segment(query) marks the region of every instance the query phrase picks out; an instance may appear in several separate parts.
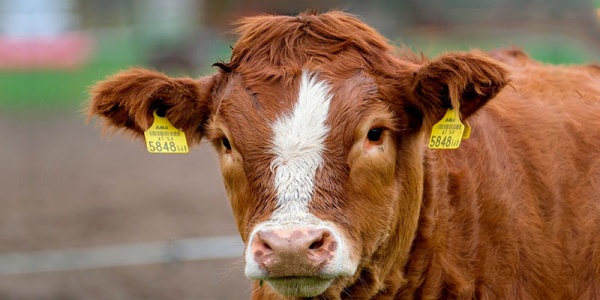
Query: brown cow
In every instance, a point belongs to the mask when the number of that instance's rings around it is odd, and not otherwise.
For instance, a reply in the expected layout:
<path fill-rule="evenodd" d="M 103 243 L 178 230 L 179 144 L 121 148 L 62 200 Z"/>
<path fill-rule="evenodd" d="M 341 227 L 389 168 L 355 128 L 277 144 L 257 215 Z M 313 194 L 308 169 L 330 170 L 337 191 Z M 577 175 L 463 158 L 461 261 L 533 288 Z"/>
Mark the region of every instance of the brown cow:
<path fill-rule="evenodd" d="M 184 131 L 194 144 L 204 138 L 211 140 L 219 156 L 224 182 L 240 234 L 245 243 L 246 275 L 254 281 L 253 299 L 307 298 L 332 299 L 432 299 L 437 298 L 484 299 L 599 299 L 600 295 L 600 77 L 597 66 L 547 66 L 529 59 L 523 52 L 513 49 L 495 52 L 450 53 L 431 60 L 393 49 L 381 35 L 355 18 L 339 11 L 320 15 L 264 16 L 242 19 L 230 62 L 217 63 L 218 73 L 200 79 L 174 78 L 143 69 L 126 70 L 94 86 L 88 114 L 102 116 L 108 125 L 140 134 L 151 125 L 154 109 L 162 109 L 173 124 Z M 459 109 L 460 115 L 474 130 L 457 150 L 429 150 L 431 128 L 451 108 Z"/>

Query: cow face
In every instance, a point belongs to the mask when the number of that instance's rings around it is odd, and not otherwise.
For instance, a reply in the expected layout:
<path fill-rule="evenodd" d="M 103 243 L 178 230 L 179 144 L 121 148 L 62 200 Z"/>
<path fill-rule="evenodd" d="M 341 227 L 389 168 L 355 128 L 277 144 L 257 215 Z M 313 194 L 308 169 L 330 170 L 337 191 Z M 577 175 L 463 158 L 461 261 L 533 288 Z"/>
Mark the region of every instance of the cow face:
<path fill-rule="evenodd" d="M 325 291 L 336 278 L 353 278 L 363 257 L 370 257 L 388 235 L 389 224 L 393 224 L 397 203 L 393 201 L 400 193 L 395 175 L 398 131 L 398 122 L 390 107 L 380 98 L 377 85 L 373 79 L 359 72 L 348 78 L 331 78 L 320 72 L 305 70 L 288 83 L 274 83 L 248 87 L 241 76 L 231 75 L 220 93 L 215 96 L 215 113 L 209 124 L 209 136 L 219 154 L 226 188 L 240 232 L 246 244 L 246 274 L 249 278 L 266 281 L 282 295 L 315 296 Z"/>
<path fill-rule="evenodd" d="M 395 57 L 382 38 L 356 19 L 340 13 L 305 18 L 262 17 L 242 26 L 246 31 L 234 48 L 231 64 L 220 64 L 220 72 L 196 81 L 188 78 L 173 78 L 151 71 L 136 69 L 120 73 L 97 85 L 92 91 L 93 100 L 89 112 L 103 116 L 111 126 L 128 128 L 138 133 L 149 127 L 154 109 L 161 108 L 174 125 L 185 131 L 193 142 L 205 138 L 211 140 L 218 154 L 225 185 L 241 237 L 245 243 L 246 276 L 258 282 L 267 281 L 268 286 L 255 285 L 257 297 L 280 295 L 291 297 L 311 297 L 319 295 L 338 299 L 342 293 L 371 297 L 386 287 L 385 277 L 396 276 L 396 282 L 401 282 L 403 264 L 406 260 L 417 226 L 422 195 L 424 134 L 447 108 L 460 106 L 460 113 L 466 118 L 493 97 L 505 83 L 504 70 L 489 59 L 479 54 L 448 55 L 431 62 L 402 60 Z M 293 37 L 264 40 L 262 46 L 289 52 L 279 58 L 266 55 L 252 29 L 263 32 L 263 36 L 300 34 L 304 47 L 286 48 L 276 43 L 294 44 Z M 302 30 L 309 31 L 307 24 L 317 24 L 309 29 L 318 37 L 327 36 L 317 30 L 348 30 L 354 39 L 365 39 L 353 46 L 342 31 L 332 41 L 310 44 Z M 286 24 L 302 27 L 289 29 Z M 332 28 L 318 28 L 330 24 Z"/>

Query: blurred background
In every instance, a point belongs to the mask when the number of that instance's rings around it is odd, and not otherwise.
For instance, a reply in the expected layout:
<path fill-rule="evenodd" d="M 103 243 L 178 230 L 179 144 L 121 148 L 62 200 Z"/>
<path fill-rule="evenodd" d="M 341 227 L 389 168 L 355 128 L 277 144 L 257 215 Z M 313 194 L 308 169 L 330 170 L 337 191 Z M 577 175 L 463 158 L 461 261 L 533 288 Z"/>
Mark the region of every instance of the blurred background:
<path fill-rule="evenodd" d="M 131 66 L 154 68 L 172 75 L 201 76 L 212 72 L 210 65 L 220 59 L 227 61 L 235 37 L 230 34 L 232 21 L 240 17 L 262 13 L 295 14 L 311 8 L 322 11 L 341 9 L 357 15 L 398 45 L 404 45 L 433 57 L 445 51 L 477 49 L 487 50 L 512 46 L 523 48 L 533 57 L 549 64 L 596 63 L 600 56 L 600 0 L 381 0 L 377 1 L 307 0 L 302 1 L 252 0 L 0 0 L 0 299 L 247 299 L 250 292 L 249 284 L 243 277 L 242 249 L 221 182 L 215 156 L 208 145 L 197 147 L 188 155 L 154 155 L 147 153 L 142 142 L 125 136 L 102 135 L 96 119 L 87 122 L 82 113 L 89 86 L 108 75 Z"/>

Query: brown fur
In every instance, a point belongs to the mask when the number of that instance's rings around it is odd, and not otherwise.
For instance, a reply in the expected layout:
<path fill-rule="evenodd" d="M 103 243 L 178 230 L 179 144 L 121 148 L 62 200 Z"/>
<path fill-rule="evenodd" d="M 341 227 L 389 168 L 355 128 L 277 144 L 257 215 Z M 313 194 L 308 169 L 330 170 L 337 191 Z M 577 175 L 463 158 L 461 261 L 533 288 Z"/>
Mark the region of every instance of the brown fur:
<path fill-rule="evenodd" d="M 473 136 L 457 151 L 428 151 L 426 159 L 427 173 L 423 206 L 419 229 L 412 252 L 415 256 L 408 267 L 409 283 L 400 294 L 410 299 L 415 293 L 424 297 L 523 299 L 595 299 L 600 297 L 598 247 L 600 243 L 596 233 L 599 228 L 600 188 L 597 184 L 600 180 L 600 118 L 600 88 L 587 73 L 570 67 L 548 66 L 529 62 L 526 67 L 511 69 L 511 84 L 469 121 L 474 129 Z"/>
<path fill-rule="evenodd" d="M 173 79 L 158 73 L 137 69 L 118 74 L 94 86 L 89 114 L 103 116 L 111 127 L 131 129 L 138 134 L 149 126 L 153 109 L 165 109 L 170 120 L 197 141 L 204 135 L 213 141 L 220 158 L 225 185 L 241 237 L 245 242 L 255 223 L 266 220 L 274 209 L 275 194 L 270 163 L 274 155 L 268 151 L 272 137 L 270 125 L 280 116 L 289 112 L 295 102 L 300 73 L 307 68 L 331 84 L 333 97 L 327 122 L 331 130 L 325 142 L 324 165 L 316 175 L 316 184 L 310 211 L 320 218 L 337 224 L 350 241 L 353 255 L 360 258 L 359 269 L 353 277 L 336 279 L 321 299 L 600 299 L 600 137 L 600 88 L 598 66 L 548 66 L 534 61 L 517 48 L 491 52 L 450 53 L 430 61 L 409 53 L 397 54 L 379 34 L 352 16 L 337 11 L 320 15 L 304 14 L 296 17 L 262 16 L 241 20 L 231 62 L 221 63 L 219 72 L 196 81 L 187 78 Z M 427 141 L 431 126 L 452 106 L 473 126 L 473 135 L 456 150 L 428 150 Z M 253 299 L 281 299 L 268 285 L 261 287 L 255 283 Z M 371 128 L 384 128 L 383 140 L 373 143 L 365 138 Z M 223 147 L 222 138 L 230 140 L 232 151 Z"/>
<path fill-rule="evenodd" d="M 208 77 L 196 81 L 190 78 L 178 78 L 174 79 L 160 73 L 143 69 L 134 68 L 110 77 L 94 86 L 90 92 L 92 100 L 88 108 L 88 116 L 99 115 L 103 117 L 107 127 L 111 127 L 116 129 L 125 127 L 139 134 L 150 127 L 152 123 L 154 110 L 163 109 L 167 112 L 167 116 L 173 125 L 184 130 L 192 142 L 199 141 L 202 136 L 208 115 L 208 94 L 215 78 Z"/>

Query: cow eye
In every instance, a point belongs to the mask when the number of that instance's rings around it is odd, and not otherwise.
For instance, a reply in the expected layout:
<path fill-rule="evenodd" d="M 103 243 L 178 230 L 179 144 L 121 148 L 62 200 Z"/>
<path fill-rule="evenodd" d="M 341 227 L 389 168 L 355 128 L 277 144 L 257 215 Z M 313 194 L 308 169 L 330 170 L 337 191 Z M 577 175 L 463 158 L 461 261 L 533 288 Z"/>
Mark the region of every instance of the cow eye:
<path fill-rule="evenodd" d="M 374 143 L 378 143 L 382 141 L 382 138 L 383 128 L 374 128 L 370 130 L 369 131 L 367 135 L 368 140 Z"/>
<path fill-rule="evenodd" d="M 231 150 L 231 145 L 229 141 L 226 137 L 222 137 L 224 138 L 221 138 L 222 145 L 229 151 Z"/>

